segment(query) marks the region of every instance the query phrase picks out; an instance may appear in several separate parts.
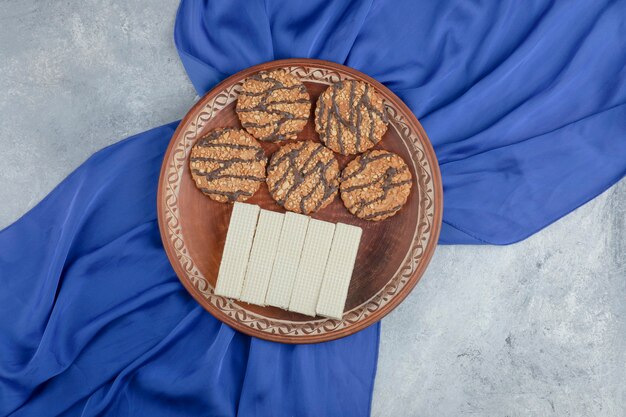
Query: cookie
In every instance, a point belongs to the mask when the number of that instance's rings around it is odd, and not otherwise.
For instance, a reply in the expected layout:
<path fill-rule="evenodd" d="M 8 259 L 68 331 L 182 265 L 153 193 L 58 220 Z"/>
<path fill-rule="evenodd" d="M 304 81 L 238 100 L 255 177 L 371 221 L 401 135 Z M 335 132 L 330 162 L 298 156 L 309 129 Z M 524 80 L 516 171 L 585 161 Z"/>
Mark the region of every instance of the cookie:
<path fill-rule="evenodd" d="M 243 128 L 259 140 L 272 142 L 296 139 L 297 134 L 302 131 L 310 115 L 311 103 L 309 95 L 305 87 L 299 78 L 282 70 L 268 72 L 262 72 L 245 79 L 236 106 L 236 111 Z"/>
<path fill-rule="evenodd" d="M 330 86 L 319 96 L 315 112 L 315 128 L 324 144 L 334 151 L 345 155 L 358 154 L 366 151 L 375 145 L 381 140 L 387 129 L 388 121 L 383 101 L 370 85 L 362 82 L 351 80 L 344 80 Z"/>
<path fill-rule="evenodd" d="M 287 210 L 305 214 L 311 213 L 319 210 L 330 204 L 337 193 L 339 182 L 339 164 L 333 153 L 319 143 L 308 141 L 287 144 L 273 154 L 268 167 L 267 178 L 268 189 L 273 199 Z"/>
<path fill-rule="evenodd" d="M 349 163 L 342 172 L 340 190 L 342 199 L 347 209 L 353 214 L 362 219 L 374 221 L 379 221 L 395 215 L 407 201 L 411 189 L 412 177 L 409 168 L 400 156 L 384 150 L 373 150 L 362 155 Z"/>
<path fill-rule="evenodd" d="M 265 170 L 267 159 L 261 146 L 253 137 L 244 130 L 230 129 L 218 129 L 201 138 L 192 148 L 190 158 L 190 170 L 197 187 L 205 194 L 214 200 L 221 202 L 245 201 L 255 193 L 265 179 Z"/>

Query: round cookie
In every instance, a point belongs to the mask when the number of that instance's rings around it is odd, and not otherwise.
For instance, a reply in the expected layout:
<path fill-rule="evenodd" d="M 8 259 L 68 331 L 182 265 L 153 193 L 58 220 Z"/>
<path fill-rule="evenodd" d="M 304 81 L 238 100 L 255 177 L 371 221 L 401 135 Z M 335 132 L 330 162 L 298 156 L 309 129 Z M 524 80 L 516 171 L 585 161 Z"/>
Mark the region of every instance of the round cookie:
<path fill-rule="evenodd" d="M 201 191 L 212 199 L 221 202 L 245 201 L 255 193 L 265 179 L 265 170 L 267 159 L 261 146 L 252 136 L 242 130 L 228 128 L 214 130 L 207 135 L 198 140 L 191 150 L 190 159 L 190 171 L 196 185 Z"/>
<path fill-rule="evenodd" d="M 411 189 L 412 177 L 409 168 L 400 156 L 384 150 L 373 150 L 362 155 L 349 163 L 342 172 L 340 190 L 342 199 L 347 209 L 353 214 L 362 219 L 374 221 L 379 221 L 395 215 L 407 201 Z"/>
<path fill-rule="evenodd" d="M 267 181 L 269 191 L 273 199 L 287 210 L 305 214 L 317 211 L 327 206 L 334 198 L 337 193 L 339 182 L 339 163 L 331 151 L 318 143 L 307 141 L 286 144 L 272 155 L 268 168 Z"/>
<path fill-rule="evenodd" d="M 331 149 L 344 155 L 358 154 L 366 151 L 378 143 L 387 130 L 388 118 L 381 98 L 369 84 L 352 80 L 344 80 L 330 86 L 319 96 L 315 112 L 315 128 L 323 142 Z"/>
<path fill-rule="evenodd" d="M 261 72 L 246 79 L 242 86 L 242 90 L 237 100 L 236 111 L 243 128 L 259 140 L 272 142 L 296 139 L 297 134 L 302 131 L 307 122 L 310 113 L 311 103 L 309 95 L 305 87 L 299 78 L 281 69 L 269 72 Z"/>

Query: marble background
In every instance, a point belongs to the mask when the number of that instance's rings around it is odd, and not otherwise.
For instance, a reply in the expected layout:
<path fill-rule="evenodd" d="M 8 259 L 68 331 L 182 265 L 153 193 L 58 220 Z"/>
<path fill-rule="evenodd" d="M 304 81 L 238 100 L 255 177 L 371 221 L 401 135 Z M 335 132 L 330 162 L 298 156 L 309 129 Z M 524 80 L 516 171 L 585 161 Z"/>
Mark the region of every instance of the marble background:
<path fill-rule="evenodd" d="M 372 411 L 373 417 L 396 416 L 626 416 L 626 181 L 622 181 L 599 197 L 524 242 L 506 247 L 439 247 L 426 275 L 405 302 L 383 321 L 379 366 Z M 0 202 L 0 228 L 7 226 L 43 198 L 61 180 L 95 151 L 124 137 L 181 118 L 197 98 L 178 59 L 171 36 L 178 0 L 129 1 L 115 0 L 0 0 Z"/>

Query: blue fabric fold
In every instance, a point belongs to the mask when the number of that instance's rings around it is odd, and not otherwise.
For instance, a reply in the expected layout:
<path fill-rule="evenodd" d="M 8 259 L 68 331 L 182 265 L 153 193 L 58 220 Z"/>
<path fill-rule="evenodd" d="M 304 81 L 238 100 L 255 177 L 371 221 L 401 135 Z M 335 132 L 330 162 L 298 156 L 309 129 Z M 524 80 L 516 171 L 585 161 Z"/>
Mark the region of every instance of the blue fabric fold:
<path fill-rule="evenodd" d="M 383 0 L 349 1 L 297 0 L 181 1 L 175 27 L 175 43 L 192 83 L 201 95 L 223 78 L 251 65 L 275 59 L 294 57 L 320 58 L 348 65 L 377 78 L 402 98 L 422 122 L 437 152 L 444 183 L 444 222 L 440 243 L 507 244 L 523 239 L 602 192 L 626 174 L 626 1 L 491 1 L 487 2 Z M 96 153 L 24 217 L 0 233 L 0 415 L 29 416 L 186 416 L 369 416 L 380 328 L 378 324 L 347 338 L 323 344 L 291 346 L 261 341 L 235 332 L 201 309 L 180 285 L 164 253 L 156 220 L 156 186 L 164 152 L 176 122 L 135 136 Z"/>
<path fill-rule="evenodd" d="M 363 1 L 250 1 L 244 14 L 235 2 L 207 2 L 186 0 L 181 3 L 175 29 L 176 46 L 189 75 L 200 95 L 226 75 L 264 61 L 293 57 L 320 58 L 351 66 L 379 80 L 405 101 L 420 120 L 434 146 L 441 166 L 444 188 L 444 224 L 439 243 L 450 244 L 509 244 L 526 238 L 605 190 L 626 174 L 626 32 L 626 2 L 620 1 L 496 1 L 477 3 L 457 1 L 409 1 L 385 0 Z"/>
<path fill-rule="evenodd" d="M 32 210 L 0 234 L 0 415 L 29 416 L 143 416 L 323 416 L 345 411 L 347 415 L 368 415 L 376 363 L 379 329 L 375 325 L 352 337 L 321 345 L 282 345 L 252 338 L 231 330 L 201 308 L 180 284 L 164 252 L 158 228 L 155 206 L 158 177 L 164 153 L 177 122 L 126 139 L 95 154 Z"/>

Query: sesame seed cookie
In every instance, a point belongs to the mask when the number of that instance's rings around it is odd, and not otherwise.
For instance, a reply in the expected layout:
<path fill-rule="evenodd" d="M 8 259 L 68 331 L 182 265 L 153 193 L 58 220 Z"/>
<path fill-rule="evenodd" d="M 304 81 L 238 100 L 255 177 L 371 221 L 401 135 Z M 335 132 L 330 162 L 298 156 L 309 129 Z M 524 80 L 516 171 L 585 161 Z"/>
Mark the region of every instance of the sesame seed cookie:
<path fill-rule="evenodd" d="M 374 146 L 381 140 L 387 129 L 388 120 L 383 101 L 373 88 L 367 83 L 351 80 L 344 80 L 330 86 L 319 96 L 315 112 L 315 128 L 324 144 L 334 151 L 346 155 L 350 155 L 364 152 Z"/>
<path fill-rule="evenodd" d="M 410 193 L 412 181 L 412 176 L 408 166 L 401 157 L 396 154 L 382 150 L 373 150 L 362 155 L 349 163 L 342 172 L 340 188 L 341 197 L 347 209 L 353 214 L 362 219 L 374 221 L 379 221 L 395 215 L 406 202 Z"/>
<path fill-rule="evenodd" d="M 214 130 L 202 138 L 193 146 L 190 156 L 190 171 L 197 187 L 206 195 L 212 199 L 221 202 L 245 201 L 255 193 L 265 179 L 265 170 L 267 159 L 261 146 L 252 136 L 242 130 L 226 128 Z"/>
<path fill-rule="evenodd" d="M 261 72 L 247 78 L 242 85 L 242 90 L 237 101 L 236 110 L 243 128 L 259 140 L 272 142 L 296 139 L 298 133 L 302 131 L 310 115 L 311 103 L 309 95 L 305 87 L 298 77 L 283 70 L 276 70 L 269 72 Z"/>
<path fill-rule="evenodd" d="M 267 182 L 270 194 L 275 201 L 286 209 L 294 212 L 306 214 L 318 211 L 331 203 L 337 193 L 339 184 L 339 164 L 332 151 L 317 143 L 310 141 L 304 141 L 289 144 L 282 147 L 272 155 L 268 168 L 267 177 Z"/>

